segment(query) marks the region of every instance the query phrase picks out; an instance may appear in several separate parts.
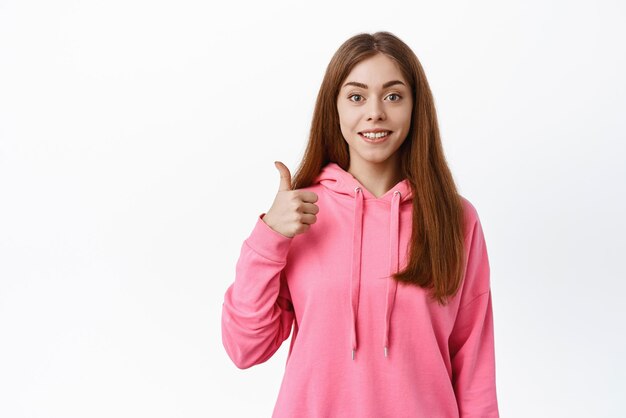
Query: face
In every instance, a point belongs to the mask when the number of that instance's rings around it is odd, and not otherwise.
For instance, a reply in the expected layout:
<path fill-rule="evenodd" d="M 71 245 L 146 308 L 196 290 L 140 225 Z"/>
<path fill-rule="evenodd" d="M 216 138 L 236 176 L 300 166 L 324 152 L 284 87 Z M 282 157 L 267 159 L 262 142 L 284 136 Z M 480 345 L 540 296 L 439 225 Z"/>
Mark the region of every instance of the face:
<path fill-rule="evenodd" d="M 410 86 L 394 61 L 383 54 L 377 54 L 357 64 L 342 83 L 337 100 L 337 106 L 342 135 L 349 147 L 350 157 L 350 165 L 389 164 L 397 165 L 397 151 L 404 141 L 410 128 L 411 117 L 413 104 Z M 378 131 L 388 132 L 386 136 L 379 138 L 367 138 L 363 133 Z"/>

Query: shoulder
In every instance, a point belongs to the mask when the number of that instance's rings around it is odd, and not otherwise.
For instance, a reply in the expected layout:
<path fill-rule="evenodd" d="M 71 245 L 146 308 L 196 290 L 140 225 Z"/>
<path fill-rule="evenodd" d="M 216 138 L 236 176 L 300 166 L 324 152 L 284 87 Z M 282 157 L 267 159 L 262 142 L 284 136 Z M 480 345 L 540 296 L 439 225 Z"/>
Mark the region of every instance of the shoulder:
<path fill-rule="evenodd" d="M 474 221 L 478 219 L 478 212 L 476 208 L 472 202 L 467 198 L 460 194 L 458 194 L 462 204 L 465 217 L 469 220 Z"/>
<path fill-rule="evenodd" d="M 480 226 L 480 220 L 478 212 L 474 204 L 467 198 L 459 194 L 458 195 L 462 204 L 464 218 L 464 222 L 466 235 L 472 231 L 476 226 Z"/>

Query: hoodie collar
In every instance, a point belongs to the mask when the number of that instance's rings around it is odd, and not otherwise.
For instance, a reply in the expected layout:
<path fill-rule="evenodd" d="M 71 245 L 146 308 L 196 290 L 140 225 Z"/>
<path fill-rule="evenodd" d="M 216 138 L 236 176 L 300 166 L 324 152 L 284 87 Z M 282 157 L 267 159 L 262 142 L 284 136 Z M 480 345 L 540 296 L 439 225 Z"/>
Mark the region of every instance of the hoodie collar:
<path fill-rule="evenodd" d="M 352 239 L 351 279 L 350 288 L 351 318 L 351 349 L 353 361 L 357 347 L 357 338 L 356 329 L 361 278 L 362 237 L 363 219 L 364 200 L 376 200 L 390 203 L 389 216 L 389 275 L 386 288 L 385 303 L 384 332 L 382 342 L 385 358 L 388 354 L 391 317 L 394 306 L 398 282 L 391 276 L 399 270 L 399 262 L 400 208 L 402 203 L 411 203 L 412 193 L 408 179 L 403 179 L 382 196 L 377 198 L 362 185 L 357 179 L 334 162 L 329 162 L 321 171 L 314 181 L 314 184 L 320 183 L 330 191 L 352 197 L 354 204 L 354 215 Z"/>

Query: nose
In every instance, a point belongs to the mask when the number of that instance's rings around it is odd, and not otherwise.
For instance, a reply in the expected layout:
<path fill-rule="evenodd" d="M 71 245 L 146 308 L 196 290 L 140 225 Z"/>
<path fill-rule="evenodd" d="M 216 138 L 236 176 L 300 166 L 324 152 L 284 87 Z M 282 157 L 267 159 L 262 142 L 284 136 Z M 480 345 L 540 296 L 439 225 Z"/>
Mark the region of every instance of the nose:
<path fill-rule="evenodd" d="M 368 114 L 368 120 L 378 120 L 378 119 L 382 120 L 386 117 L 384 111 L 383 104 L 378 101 L 374 100 L 373 100 L 367 110 Z"/>

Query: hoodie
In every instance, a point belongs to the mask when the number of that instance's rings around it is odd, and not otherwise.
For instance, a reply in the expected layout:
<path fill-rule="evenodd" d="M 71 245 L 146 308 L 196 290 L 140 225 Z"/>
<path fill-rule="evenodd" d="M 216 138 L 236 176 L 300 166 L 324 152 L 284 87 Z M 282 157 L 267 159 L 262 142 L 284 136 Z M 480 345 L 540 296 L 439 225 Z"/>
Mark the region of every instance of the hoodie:
<path fill-rule="evenodd" d="M 317 193 L 319 212 L 309 231 L 289 238 L 269 227 L 263 220 L 265 213 L 259 215 L 250 235 L 243 243 L 236 268 L 235 280 L 226 290 L 222 307 L 222 342 L 227 354 L 238 368 L 245 369 L 267 361 L 291 334 L 291 339 L 283 377 L 272 417 L 421 417 L 434 418 L 473 417 L 499 417 L 495 381 L 494 335 L 489 263 L 483 231 L 475 208 L 463 195 L 466 269 L 459 291 L 444 307 L 429 299 L 428 290 L 398 282 L 391 276 L 406 265 L 412 221 L 412 191 L 406 178 L 376 199 L 355 177 L 333 162 L 324 166 L 312 185 L 302 189 Z"/>

